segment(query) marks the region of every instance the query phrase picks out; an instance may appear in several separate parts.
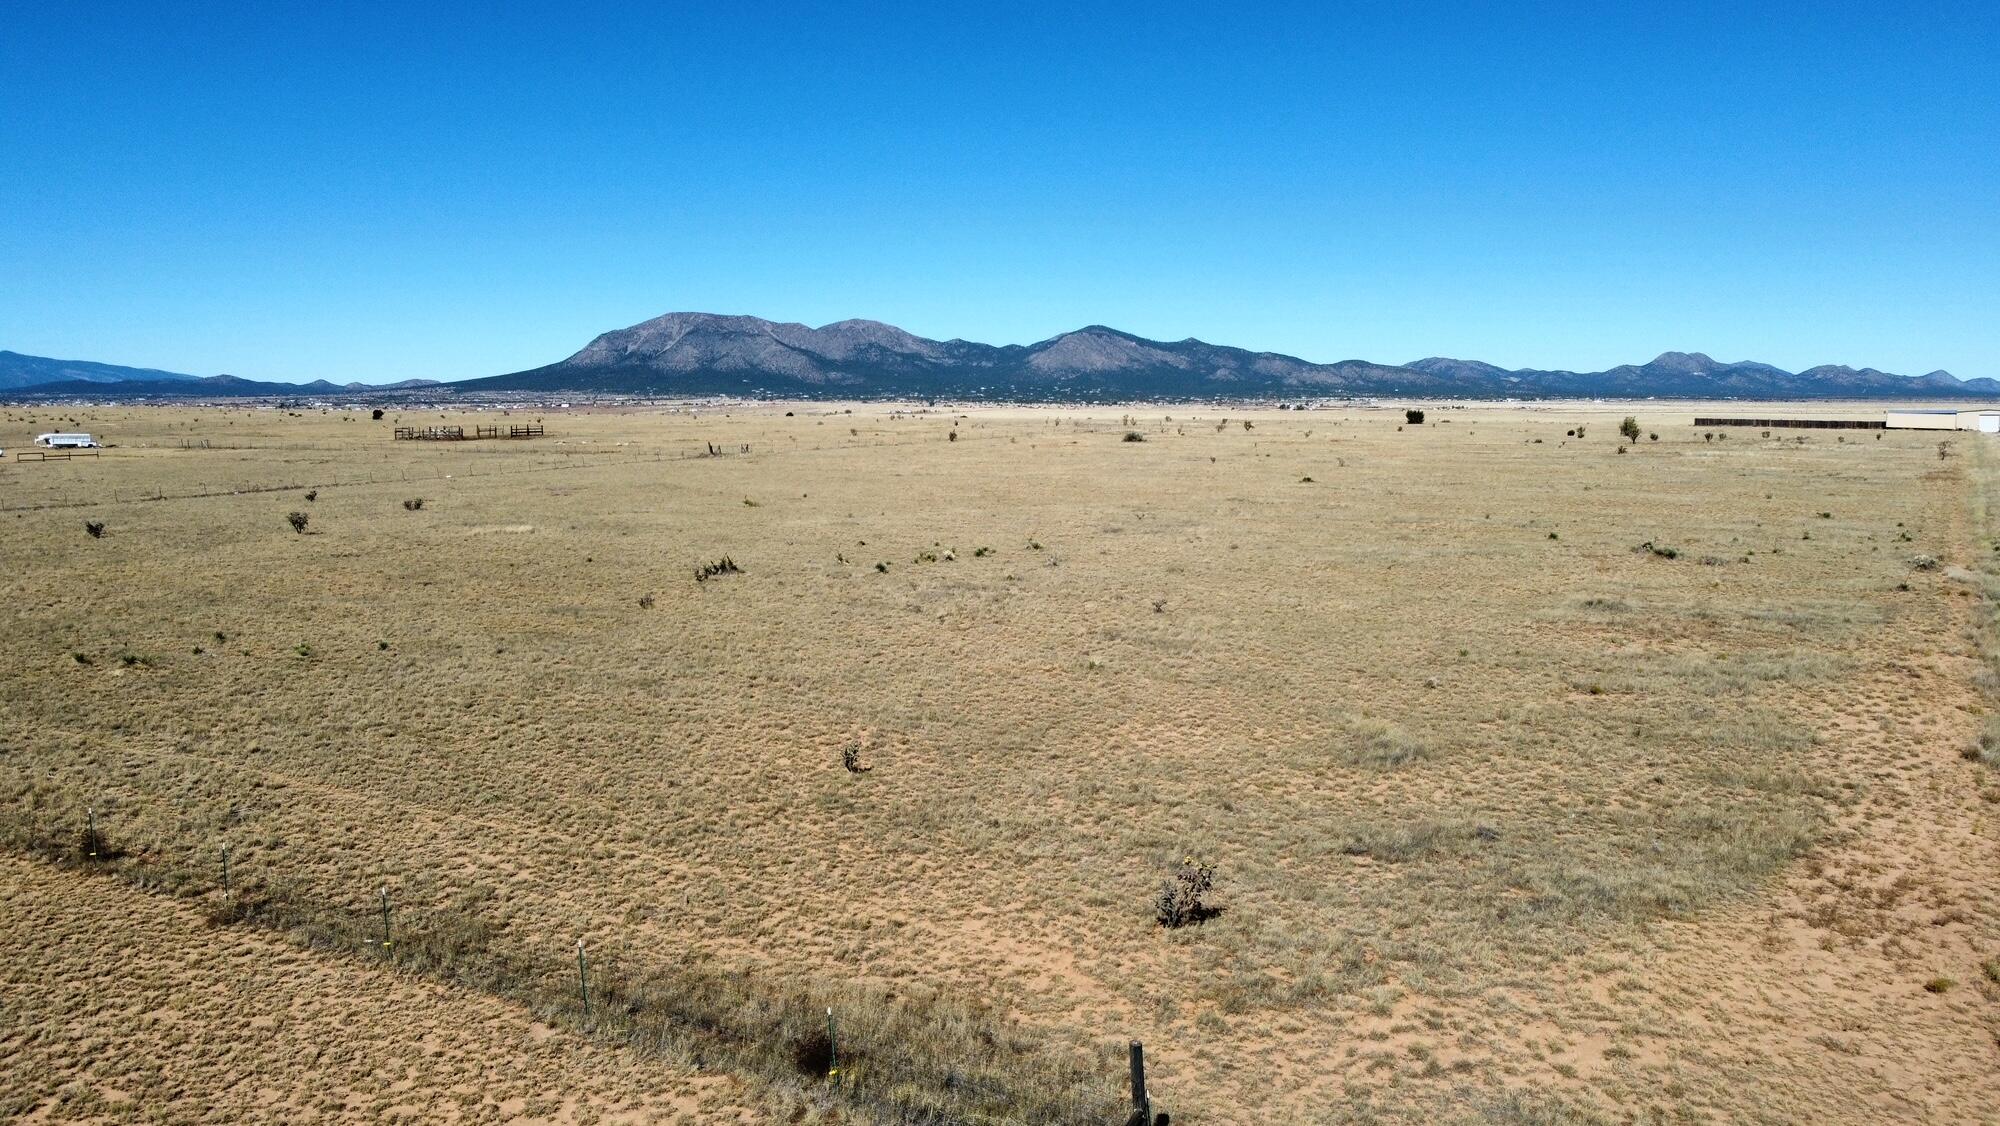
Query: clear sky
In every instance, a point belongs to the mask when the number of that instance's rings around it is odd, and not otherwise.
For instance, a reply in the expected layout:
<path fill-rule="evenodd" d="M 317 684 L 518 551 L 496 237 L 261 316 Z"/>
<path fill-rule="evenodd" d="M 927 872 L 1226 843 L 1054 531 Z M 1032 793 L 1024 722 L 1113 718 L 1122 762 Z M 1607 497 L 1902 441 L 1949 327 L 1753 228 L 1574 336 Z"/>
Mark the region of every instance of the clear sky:
<path fill-rule="evenodd" d="M 679 309 L 819 323 L 868 316 L 929 336 L 1024 344 L 1090 323 L 1334 360 L 1459 356 L 1518 366 L 1596 369 L 1678 348 L 1796 368 L 1824 362 L 2000 376 L 2000 3 L 1625 5 L 1618 4 L 986 5 L 515 4 L 72 3 L 0 0 L 0 349 L 281 380 L 463 378 L 534 367 L 567 356 L 599 332 Z"/>

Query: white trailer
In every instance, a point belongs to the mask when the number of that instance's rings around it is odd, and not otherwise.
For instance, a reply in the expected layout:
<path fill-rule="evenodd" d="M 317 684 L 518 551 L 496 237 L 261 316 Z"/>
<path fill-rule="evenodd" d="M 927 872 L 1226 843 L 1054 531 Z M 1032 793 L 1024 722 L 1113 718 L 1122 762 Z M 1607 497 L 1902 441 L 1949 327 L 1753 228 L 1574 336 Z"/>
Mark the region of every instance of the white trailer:
<path fill-rule="evenodd" d="M 1953 409 L 1891 409 L 1886 412 L 1885 423 L 1888 429 L 1959 430 L 1958 411 Z"/>
<path fill-rule="evenodd" d="M 98 448 L 99 444 L 90 433 L 72 432 L 57 432 L 38 435 L 35 440 L 35 444 L 49 448 Z"/>

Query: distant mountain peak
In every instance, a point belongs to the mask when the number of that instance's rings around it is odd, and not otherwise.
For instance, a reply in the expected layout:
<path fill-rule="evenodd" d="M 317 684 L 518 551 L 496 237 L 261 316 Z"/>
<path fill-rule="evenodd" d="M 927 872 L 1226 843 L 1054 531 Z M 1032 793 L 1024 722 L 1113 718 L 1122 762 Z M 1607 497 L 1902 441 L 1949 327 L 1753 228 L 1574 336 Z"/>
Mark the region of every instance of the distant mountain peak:
<path fill-rule="evenodd" d="M 1687 372 L 1702 372 L 1711 371 L 1720 366 L 1714 359 L 1704 353 L 1669 351 L 1662 353 L 1645 366 L 1653 368 Z"/>

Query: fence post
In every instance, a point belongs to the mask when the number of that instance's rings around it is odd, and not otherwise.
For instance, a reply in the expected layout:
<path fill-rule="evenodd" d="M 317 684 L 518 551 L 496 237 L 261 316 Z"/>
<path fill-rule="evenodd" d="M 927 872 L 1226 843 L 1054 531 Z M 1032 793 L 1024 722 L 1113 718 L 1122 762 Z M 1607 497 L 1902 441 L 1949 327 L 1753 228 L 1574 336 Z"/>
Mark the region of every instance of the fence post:
<path fill-rule="evenodd" d="M 828 1077 L 830 1081 L 836 1081 L 839 1073 L 838 1065 L 836 1031 L 833 1010 L 830 1006 L 826 1008 L 829 1048 L 829 1065 Z"/>
<path fill-rule="evenodd" d="M 98 856 L 98 835 L 95 826 L 94 807 L 87 807 L 87 827 L 85 844 L 88 858 L 95 860 Z"/>
<path fill-rule="evenodd" d="M 1150 1102 L 1146 1087 L 1143 1047 L 1141 1042 L 1135 1039 L 1129 1045 L 1131 1099 L 1138 1122 L 1150 1126 L 1152 1118 Z"/>
<path fill-rule="evenodd" d="M 221 882 L 225 903 L 230 899 L 231 889 L 229 869 L 229 846 L 225 845 L 221 849 Z"/>
<path fill-rule="evenodd" d="M 385 886 L 380 892 L 380 898 L 382 918 L 382 936 L 381 945 L 386 955 L 391 945 L 391 931 L 389 893 Z"/>
<path fill-rule="evenodd" d="M 587 978 L 587 966 L 584 941 L 580 938 L 577 942 L 577 954 L 579 973 L 579 984 L 583 1018 L 584 1025 L 588 1026 L 590 1015 Z"/>

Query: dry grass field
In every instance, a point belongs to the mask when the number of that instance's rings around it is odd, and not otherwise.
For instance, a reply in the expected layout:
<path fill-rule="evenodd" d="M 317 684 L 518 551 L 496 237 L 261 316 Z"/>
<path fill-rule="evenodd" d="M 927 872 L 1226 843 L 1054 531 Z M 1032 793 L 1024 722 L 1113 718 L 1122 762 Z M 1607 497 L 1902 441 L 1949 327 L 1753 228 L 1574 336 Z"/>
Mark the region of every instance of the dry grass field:
<path fill-rule="evenodd" d="M 416 1116 L 848 1121 L 1119 1121 L 1125 1040 L 1146 1042 L 1157 1103 L 1179 1123 L 2000 1122 L 2000 743 L 1987 742 L 2000 452 L 1970 433 L 1694 430 L 1686 406 L 1437 409 L 1407 428 L 1399 410 L 1003 409 L 897 412 L 875 405 L 416 416 L 234 409 L 0 410 L 0 446 L 70 422 L 116 444 L 99 459 L 0 466 L 6 628 L 0 631 L 0 901 L 0 1111 L 34 1121 Z M 1214 865 L 1213 918 L 1171 931 L 1153 919 L 1160 882 L 1187 856 Z M 391 442 L 390 427 L 542 420 L 540 441 Z M 586 1022 L 577 999 L 576 941 L 586 942 L 598 1009 Z M 828 1083 L 823 1008 L 833 1006 L 840 1077 Z M 1657 434 L 1621 451 L 1624 413 Z M 386 887 L 396 945 L 375 946 Z M 77 855 L 93 809 L 103 855 Z"/>

